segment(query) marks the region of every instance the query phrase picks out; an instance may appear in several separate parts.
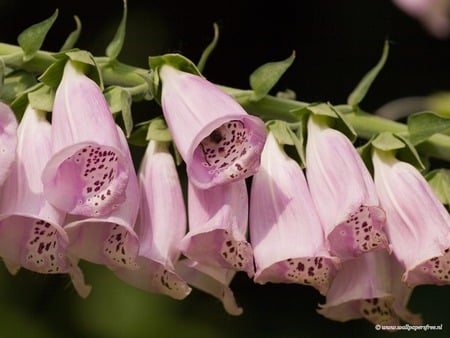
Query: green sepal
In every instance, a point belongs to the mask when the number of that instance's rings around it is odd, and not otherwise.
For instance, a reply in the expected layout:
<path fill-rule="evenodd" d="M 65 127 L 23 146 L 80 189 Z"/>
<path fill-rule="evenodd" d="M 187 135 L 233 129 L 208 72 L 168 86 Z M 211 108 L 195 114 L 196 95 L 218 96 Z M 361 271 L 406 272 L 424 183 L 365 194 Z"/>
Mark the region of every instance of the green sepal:
<path fill-rule="evenodd" d="M 343 114 L 337 109 L 332 105 L 328 103 L 313 103 L 304 108 L 314 114 L 314 115 L 327 117 L 327 124 L 331 127 L 338 130 L 348 137 L 352 143 L 357 139 L 357 134 L 352 126 L 346 119 L 344 114 Z"/>
<path fill-rule="evenodd" d="M 2 101 L 6 102 L 10 102 L 14 100 L 19 95 L 25 91 L 29 88 L 37 84 L 35 77 L 31 73 L 19 70 L 11 73 L 4 78 L 3 85 L 1 93 L 1 97 Z"/>
<path fill-rule="evenodd" d="M 282 76 L 292 64 L 295 58 L 295 51 L 293 51 L 291 55 L 286 59 L 281 61 L 275 62 L 270 62 L 263 65 L 259 67 L 251 74 L 249 79 L 251 88 L 254 92 L 250 100 L 257 101 L 269 94 L 270 90 L 272 89 Z"/>
<path fill-rule="evenodd" d="M 306 119 L 295 124 L 288 123 L 282 120 L 273 120 L 266 123 L 267 127 L 273 134 L 278 143 L 282 145 L 287 145 L 294 146 L 300 161 L 299 165 L 303 168 L 305 167 L 306 159 L 304 144 L 304 139 Z"/>
<path fill-rule="evenodd" d="M 80 19 L 75 15 L 74 18 L 76 25 L 76 26 L 75 30 L 70 33 L 65 42 L 61 48 L 60 51 L 66 51 L 71 49 L 74 48 L 74 47 L 80 36 L 82 27 Z"/>
<path fill-rule="evenodd" d="M 47 112 L 51 112 L 53 109 L 53 105 L 55 93 L 55 89 L 46 85 L 42 84 L 37 89 L 28 93 L 28 97 L 29 103 L 33 109 Z"/>
<path fill-rule="evenodd" d="M 132 97 L 128 90 L 124 88 L 116 86 L 112 86 L 107 88 L 104 92 L 105 99 L 107 100 L 109 106 L 112 113 L 115 114 L 120 112 L 124 125 L 126 137 L 130 137 L 134 125 L 131 111 Z"/>
<path fill-rule="evenodd" d="M 123 13 L 122 18 L 115 35 L 113 39 L 109 44 L 106 49 L 106 54 L 109 58 L 113 60 L 117 59 L 117 58 L 120 53 L 124 43 L 126 32 L 127 10 L 127 1 L 123 0 Z"/>
<path fill-rule="evenodd" d="M 213 38 L 212 40 L 204 50 L 197 65 L 198 71 L 203 72 L 207 61 L 211 53 L 212 53 L 216 46 L 218 41 L 219 35 L 219 29 L 217 23 L 214 23 L 213 26 L 214 33 Z"/>
<path fill-rule="evenodd" d="M 138 146 L 146 146 L 150 140 L 154 140 L 164 142 L 172 142 L 172 137 L 168 128 L 163 118 L 161 117 L 157 117 L 148 121 L 142 122 L 136 125 L 135 131 L 133 131 L 128 139 L 128 143 Z"/>
<path fill-rule="evenodd" d="M 347 100 L 347 104 L 354 106 L 358 106 L 362 100 L 363 100 L 372 84 L 384 66 L 388 57 L 389 51 L 389 42 L 385 41 L 382 54 L 380 59 L 376 65 L 364 76 L 353 91 L 352 91 Z"/>
<path fill-rule="evenodd" d="M 193 62 L 184 56 L 180 54 L 175 53 L 163 54 L 165 55 L 149 57 L 149 65 L 152 72 L 153 81 L 152 86 L 152 96 L 160 103 L 161 87 L 160 80 L 158 72 L 159 68 L 165 65 L 169 65 L 179 70 L 197 75 L 202 76 L 201 72 Z"/>
<path fill-rule="evenodd" d="M 422 171 L 426 168 L 420 156 L 415 148 L 408 139 L 398 134 L 389 132 L 381 132 L 374 137 L 371 141 L 371 145 L 376 148 L 383 151 L 392 151 L 396 153 L 398 159 L 403 161 L 408 162 L 415 166 L 418 170 Z"/>
<path fill-rule="evenodd" d="M 450 205 L 450 169 L 438 169 L 430 172 L 425 175 L 425 177 L 433 190 L 439 199 L 443 204 Z"/>
<path fill-rule="evenodd" d="M 100 72 L 99 71 L 93 57 L 88 51 L 74 49 L 72 50 L 60 53 L 54 55 L 56 61 L 50 65 L 38 79 L 40 81 L 50 87 L 56 88 L 59 84 L 61 80 L 66 62 L 69 60 L 77 62 L 79 66 L 82 66 L 84 73 L 98 84 L 103 89 L 103 84 Z"/>
<path fill-rule="evenodd" d="M 47 19 L 31 26 L 24 30 L 18 37 L 18 43 L 24 52 L 23 59 L 24 62 L 31 60 L 34 56 L 40 49 L 43 43 L 48 32 L 52 26 L 56 19 L 58 15 L 58 9 L 56 9 L 53 15 Z"/>
<path fill-rule="evenodd" d="M 425 141 L 430 137 L 437 133 L 447 133 L 450 129 L 450 117 L 444 117 L 433 112 L 428 111 L 414 114 L 409 116 L 407 123 L 409 135 L 409 139 L 412 144 L 416 145 Z"/>

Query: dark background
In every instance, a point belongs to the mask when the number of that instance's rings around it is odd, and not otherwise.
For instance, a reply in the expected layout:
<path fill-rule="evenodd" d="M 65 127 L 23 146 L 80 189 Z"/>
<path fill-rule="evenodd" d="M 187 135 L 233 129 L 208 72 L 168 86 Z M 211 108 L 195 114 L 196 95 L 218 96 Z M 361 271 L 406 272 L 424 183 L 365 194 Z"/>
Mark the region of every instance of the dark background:
<path fill-rule="evenodd" d="M 429 35 L 415 19 L 409 17 L 387 0 L 303 1 L 201 1 L 145 1 L 129 0 L 127 39 L 119 59 L 123 62 L 148 69 L 148 57 L 169 52 L 179 52 L 197 63 L 203 49 L 211 41 L 213 23 L 218 22 L 220 30 L 219 44 L 209 59 L 204 74 L 211 81 L 233 87 L 248 88 L 248 75 L 263 63 L 285 59 L 295 50 L 297 55 L 296 61 L 276 86 L 276 90 L 293 89 L 301 101 L 329 101 L 336 104 L 345 103 L 348 95 L 364 74 L 378 61 L 385 38 L 392 41 L 388 62 L 361 105 L 370 112 L 397 97 L 424 95 L 450 89 L 450 40 L 438 40 Z M 241 317 L 228 316 L 214 298 L 195 291 L 184 301 L 175 301 L 164 296 L 148 294 L 126 285 L 104 268 L 83 263 L 87 280 L 94 288 L 87 300 L 79 299 L 65 277 L 40 275 L 24 271 L 13 277 L 0 264 L 0 337 L 96 337 L 100 338 L 171 337 L 233 337 L 284 338 L 342 336 L 371 337 L 448 337 L 450 333 L 450 287 L 420 286 L 415 289 L 410 302 L 411 311 L 423 314 L 425 324 L 436 325 L 443 324 L 443 331 L 389 333 L 377 331 L 363 319 L 340 324 L 326 319 L 314 312 L 318 303 L 324 300 L 311 288 L 295 285 L 256 285 L 239 273 L 232 284 L 238 303 L 245 309 Z M 0 42 L 14 43 L 23 29 L 50 16 L 58 7 L 59 16 L 44 45 L 46 50 L 57 51 L 74 27 L 73 15 L 78 15 L 84 27 L 77 47 L 90 51 L 100 57 L 113 36 L 122 14 L 122 1 L 55 1 L 8 1 L 0 0 Z M 146 115 L 146 102 L 136 105 L 134 113 Z"/>

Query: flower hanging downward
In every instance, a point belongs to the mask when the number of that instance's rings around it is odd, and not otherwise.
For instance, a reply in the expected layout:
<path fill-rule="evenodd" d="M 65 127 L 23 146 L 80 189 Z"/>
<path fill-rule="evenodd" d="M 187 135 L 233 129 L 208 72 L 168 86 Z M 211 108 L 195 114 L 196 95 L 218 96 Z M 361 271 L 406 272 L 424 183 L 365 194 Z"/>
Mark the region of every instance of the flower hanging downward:
<path fill-rule="evenodd" d="M 161 293 L 176 299 L 183 299 L 190 293 L 191 289 L 188 285 L 175 271 L 174 264 L 180 256 L 179 244 L 186 231 L 186 212 L 180 183 L 174 160 L 165 143 L 150 140 L 139 171 L 139 179 L 141 198 L 137 229 L 140 242 L 140 247 L 137 262 L 140 268 L 132 271 L 125 269 L 117 269 L 115 272 L 118 277 L 132 285 L 147 291 Z"/>
<path fill-rule="evenodd" d="M 175 142 L 178 150 L 186 164 L 189 178 L 197 187 L 205 189 L 220 184 L 243 179 L 252 175 L 258 170 L 261 152 L 265 141 L 266 133 L 263 121 L 257 117 L 248 115 L 236 101 L 213 84 L 199 76 L 177 70 L 171 66 L 163 65 L 160 70 L 159 74 L 162 81 L 162 92 L 161 96 L 163 113 Z"/>
<path fill-rule="evenodd" d="M 269 133 L 262 155 L 260 170 L 254 175 L 251 188 L 250 211 L 250 237 L 253 248 L 256 267 L 255 281 L 261 283 L 271 282 L 296 283 L 310 285 L 325 294 L 336 272 L 337 259 L 330 256 L 319 217 L 310 195 L 302 169 L 294 160 L 288 157 L 280 147 L 272 133 Z"/>
<path fill-rule="evenodd" d="M 420 326 L 421 320 L 420 316 L 409 312 L 406 306 L 412 291 L 401 280 L 402 269 L 394 256 L 390 255 L 385 251 L 379 250 L 363 254 L 354 259 L 344 262 L 337 274 L 326 296 L 326 303 L 320 306 L 319 313 L 328 318 L 339 321 L 346 321 L 360 318 L 364 318 L 375 324 L 392 325 L 399 325 L 401 320 Z"/>
<path fill-rule="evenodd" d="M 373 180 L 368 170 L 365 166 L 360 156 L 348 138 L 342 133 L 329 127 L 321 116 L 311 115 L 308 122 L 308 137 L 306 149 L 306 173 L 312 197 L 316 206 L 330 244 L 331 253 L 344 259 L 349 259 L 369 251 L 388 247 L 388 242 L 384 232 L 385 216 L 384 211 L 380 207 Z"/>
<path fill-rule="evenodd" d="M 41 174 L 44 166 L 51 155 L 51 127 L 43 113 L 35 110 L 29 106 L 25 112 L 18 129 L 17 160 L 12 169 L 10 175 L 5 183 L 1 194 L 0 207 L 1 218 L 0 227 L 0 254 L 11 273 L 15 273 L 21 267 L 40 273 L 69 273 L 75 287 L 81 296 L 86 297 L 90 291 L 90 287 L 85 285 L 81 270 L 76 266 L 77 262 L 67 255 L 68 237 L 62 227 L 65 217 L 65 212 L 59 210 L 47 202 L 43 195 L 43 186 L 41 180 Z"/>
<path fill-rule="evenodd" d="M 250 278 L 254 275 L 253 254 L 251 246 L 246 239 L 248 224 L 248 195 L 245 180 L 242 180 L 207 189 L 198 189 L 190 182 L 188 186 L 188 198 L 189 232 L 182 241 L 181 246 L 184 255 L 205 265 L 210 265 L 247 272 Z"/>
<path fill-rule="evenodd" d="M 4 103 L 0 102 L 0 170 L 0 186 L 2 185 L 6 178 L 15 159 L 16 154 L 17 138 L 17 121 L 15 116 L 12 110 Z"/>
<path fill-rule="evenodd" d="M 373 161 L 375 173 L 375 182 L 382 206 L 386 210 L 387 218 L 386 230 L 391 243 L 393 252 L 406 270 L 403 279 L 408 285 L 413 286 L 421 284 L 435 284 L 439 285 L 450 284 L 450 216 L 445 208 L 431 189 L 427 182 L 417 169 L 408 163 L 397 160 L 394 154 L 390 152 L 385 152 L 375 149 L 373 153 Z"/>
<path fill-rule="evenodd" d="M 43 174 L 44 190 L 46 198 L 57 207 L 69 213 L 87 216 L 99 216 L 108 214 L 125 200 L 125 191 L 128 179 L 128 163 L 127 154 L 121 151 L 118 132 L 110 110 L 99 86 L 80 71 L 76 62 L 68 61 L 65 67 L 62 79 L 55 96 L 52 115 L 52 142 L 54 154 L 47 165 Z"/>
<path fill-rule="evenodd" d="M 137 269 L 137 265 L 135 261 L 139 247 L 139 242 L 134 229 L 139 207 L 139 189 L 137 179 L 128 146 L 125 136 L 120 128 L 116 126 L 121 143 L 119 150 L 124 154 L 128 154 L 128 158 L 124 163 L 128 165 L 129 178 L 126 191 L 127 197 L 126 201 L 115 209 L 108 216 L 94 217 L 88 217 L 72 216 L 64 228 L 68 234 L 70 243 L 68 250 L 74 256 L 91 262 L 97 264 L 102 264 L 113 270 L 120 268 L 133 269 Z"/>

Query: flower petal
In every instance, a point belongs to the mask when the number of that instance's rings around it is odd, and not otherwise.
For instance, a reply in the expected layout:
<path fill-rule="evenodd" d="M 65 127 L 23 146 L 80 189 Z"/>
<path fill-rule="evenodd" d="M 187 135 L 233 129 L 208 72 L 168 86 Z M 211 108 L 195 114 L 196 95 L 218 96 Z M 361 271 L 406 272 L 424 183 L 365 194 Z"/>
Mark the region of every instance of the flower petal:
<path fill-rule="evenodd" d="M 425 179 L 416 168 L 408 163 L 397 160 L 393 154 L 375 150 L 372 158 L 375 171 L 375 182 L 382 206 L 386 210 L 387 218 L 386 230 L 394 253 L 406 271 L 403 279 L 411 286 L 422 284 L 435 284 L 439 285 L 450 284 L 450 215 L 434 193 Z"/>
<path fill-rule="evenodd" d="M 224 308 L 228 314 L 236 316 L 243 314 L 243 309 L 237 305 L 234 295 L 229 285 L 234 276 L 237 271 L 205 265 L 199 263 L 188 259 L 184 259 L 177 262 L 176 266 L 176 270 L 182 278 L 188 282 L 192 286 L 204 292 L 209 294 L 218 299 L 223 303 Z"/>
<path fill-rule="evenodd" d="M 46 198 L 57 207 L 69 213 L 86 216 L 101 216 L 107 214 L 124 202 L 128 176 L 128 149 L 121 150 L 120 136 L 107 103 L 99 86 L 78 70 L 72 61 L 68 61 L 65 67 L 63 77 L 56 92 L 52 115 L 52 142 L 54 155 L 49 161 L 43 173 L 44 190 Z"/>
<path fill-rule="evenodd" d="M 248 115 L 234 99 L 210 82 L 199 76 L 177 70 L 170 66 L 163 66 L 160 71 L 160 76 L 162 80 L 162 106 L 165 118 L 181 156 L 186 163 L 189 178 L 197 187 L 205 189 L 220 184 L 243 179 L 252 175 L 258 170 L 260 157 L 266 135 L 265 125 L 262 120 L 257 117 Z"/>
<path fill-rule="evenodd" d="M 181 243 L 180 247 L 186 256 L 202 264 L 215 266 L 247 272 L 250 278 L 254 273 L 252 246 L 246 240 L 248 221 L 248 195 L 245 181 L 241 180 L 207 189 L 198 189 L 190 182 L 188 186 L 189 228 L 190 230 Z"/>
<path fill-rule="evenodd" d="M 292 159 L 287 156 L 278 144 L 272 133 L 269 133 L 261 158 L 261 168 L 252 179 L 250 206 L 250 236 L 254 251 L 254 257 L 256 266 L 255 283 L 275 282 L 296 283 L 310 285 L 325 294 L 336 272 L 337 259 L 330 256 L 320 220 L 310 195 L 304 175 L 299 165 Z"/>
<path fill-rule="evenodd" d="M 349 259 L 368 251 L 384 248 L 389 249 L 388 241 L 384 232 L 385 216 L 383 211 L 380 207 L 373 180 L 359 155 L 348 138 L 340 132 L 329 127 L 321 121 L 321 117 L 311 116 L 308 122 L 308 139 L 306 149 L 307 168 L 306 173 L 312 196 L 325 230 L 326 236 L 330 242 L 330 252 L 344 259 Z"/>
<path fill-rule="evenodd" d="M 179 244 L 186 231 L 186 213 L 182 191 L 175 163 L 165 144 L 151 140 L 148 145 L 139 171 L 139 180 L 141 196 L 138 224 L 138 232 L 140 244 L 139 256 L 137 260 L 140 269 L 134 270 L 118 269 L 114 272 L 121 279 L 134 286 L 150 292 L 156 292 L 164 294 L 176 299 L 183 299 L 190 293 L 191 289 L 187 284 L 175 271 L 173 265 L 180 255 Z M 170 200 L 170 207 L 166 204 Z"/>
<path fill-rule="evenodd" d="M 0 102 L 0 164 L 1 162 L 0 171 L 0 186 L 2 185 L 8 175 L 16 155 L 17 137 L 17 121 L 15 116 L 11 109 L 4 103 Z"/>
<path fill-rule="evenodd" d="M 72 216 L 64 228 L 68 233 L 70 244 L 68 250 L 75 257 L 87 260 L 94 263 L 105 265 L 112 269 L 120 267 L 125 267 L 131 269 L 137 269 L 135 261 L 139 248 L 139 242 L 136 234 L 133 228 L 137 217 L 139 205 L 139 189 L 137 180 L 127 142 L 122 131 L 117 127 L 122 140 L 121 151 L 129 154 L 127 162 L 129 175 L 126 193 L 127 199 L 107 216 L 86 218 L 78 216 Z"/>

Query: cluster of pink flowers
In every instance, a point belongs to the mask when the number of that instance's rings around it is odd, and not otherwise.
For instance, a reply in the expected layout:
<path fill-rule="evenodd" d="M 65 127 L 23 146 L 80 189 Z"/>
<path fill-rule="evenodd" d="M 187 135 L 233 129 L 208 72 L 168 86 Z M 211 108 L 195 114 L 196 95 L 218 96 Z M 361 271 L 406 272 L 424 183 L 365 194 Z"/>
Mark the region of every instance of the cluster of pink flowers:
<path fill-rule="evenodd" d="M 186 190 L 182 186 L 169 142 L 150 140 L 136 174 L 126 137 L 115 122 L 100 87 L 83 73 L 76 61 L 67 61 L 62 79 L 56 91 L 50 122 L 45 114 L 28 106 L 19 124 L 10 108 L 4 104 L 0 105 L 0 140 L 2 163 L 0 170 L 0 256 L 11 273 L 16 273 L 21 267 L 40 273 L 67 273 L 77 291 L 84 298 L 91 292 L 78 265 L 80 259 L 107 266 L 119 278 L 135 287 L 183 300 L 195 287 L 220 299 L 228 313 L 238 316 L 241 312 L 229 284 L 237 272 L 244 272 L 257 283 L 294 283 L 315 287 L 326 299 L 317 312 L 331 319 L 341 321 L 364 318 L 376 324 L 420 323 L 420 316 L 410 313 L 406 307 L 413 288 L 421 284 L 450 284 L 450 217 L 421 174 L 410 164 L 397 160 L 394 153 L 373 149 L 374 176 L 370 173 L 354 146 L 344 134 L 330 127 L 324 117 L 310 115 L 307 128 L 306 171 L 287 154 L 274 135 L 260 118 L 247 114 L 233 98 L 202 77 L 164 65 L 156 70 L 162 83 L 161 106 L 176 149 L 186 165 L 187 179 Z"/>

